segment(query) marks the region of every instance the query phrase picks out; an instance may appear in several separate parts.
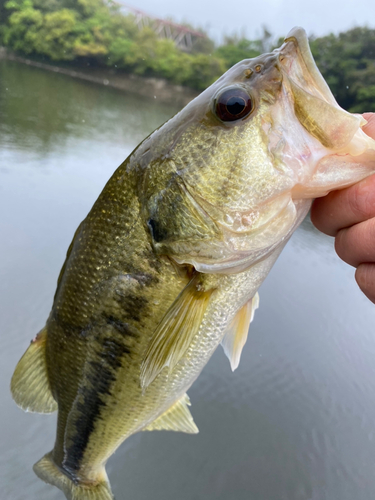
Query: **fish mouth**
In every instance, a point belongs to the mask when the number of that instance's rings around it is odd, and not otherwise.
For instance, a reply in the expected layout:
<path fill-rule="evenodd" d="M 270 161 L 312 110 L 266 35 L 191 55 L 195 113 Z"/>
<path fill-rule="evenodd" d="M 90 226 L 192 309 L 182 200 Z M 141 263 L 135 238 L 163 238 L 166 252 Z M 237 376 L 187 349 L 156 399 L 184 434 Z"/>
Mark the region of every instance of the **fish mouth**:
<path fill-rule="evenodd" d="M 285 38 L 283 44 L 280 48 L 275 50 L 279 55 L 279 63 L 282 71 L 287 78 L 312 95 L 321 99 L 337 107 L 337 103 L 329 87 L 320 72 L 316 64 L 310 49 L 308 38 L 305 30 L 300 27 L 294 27 Z"/>
<path fill-rule="evenodd" d="M 278 64 L 283 75 L 284 85 L 287 93 L 291 98 L 294 104 L 294 111 L 297 118 L 305 129 L 325 147 L 336 152 L 343 151 L 352 139 L 359 126 L 365 123 L 363 119 L 345 111 L 339 106 L 327 84 L 316 65 L 310 49 L 308 40 L 305 30 L 299 27 L 295 27 L 288 34 L 282 46 L 274 51 L 278 56 Z"/>

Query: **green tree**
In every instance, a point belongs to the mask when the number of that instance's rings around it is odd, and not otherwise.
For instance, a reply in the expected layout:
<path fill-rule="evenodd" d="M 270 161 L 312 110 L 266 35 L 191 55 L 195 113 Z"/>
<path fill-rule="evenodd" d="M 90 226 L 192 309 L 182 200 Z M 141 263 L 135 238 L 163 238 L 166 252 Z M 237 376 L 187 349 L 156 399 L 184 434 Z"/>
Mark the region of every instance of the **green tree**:
<path fill-rule="evenodd" d="M 192 58 L 191 65 L 191 76 L 185 83 L 187 85 L 200 90 L 204 89 L 215 81 L 226 69 L 224 61 L 222 59 L 204 54 L 196 54 L 194 58 Z"/>
<path fill-rule="evenodd" d="M 261 41 L 258 40 L 252 41 L 245 38 L 238 38 L 236 36 L 232 37 L 225 37 L 225 43 L 221 46 L 215 51 L 215 56 L 220 58 L 224 61 L 227 68 L 231 67 L 238 62 L 244 59 L 252 58 L 258 56 L 262 51 Z"/>
<path fill-rule="evenodd" d="M 8 22 L 3 31 L 3 40 L 5 45 L 10 47 L 16 51 L 20 51 L 26 54 L 31 54 L 34 50 L 34 40 L 43 23 L 43 14 L 38 10 L 34 9 L 31 0 L 26 0 L 22 2 L 8 2 L 5 7 L 11 11 L 12 11 L 7 20 Z"/>
<path fill-rule="evenodd" d="M 36 52 L 47 55 L 53 60 L 70 60 L 74 59 L 75 55 L 74 49 L 77 38 L 77 19 L 74 11 L 67 9 L 62 10 L 45 14 L 42 25 L 33 38 L 33 46 Z"/>
<path fill-rule="evenodd" d="M 375 84 L 375 30 L 367 28 L 356 28 L 337 35 L 332 34 L 311 41 L 311 48 L 317 64 L 333 93 L 341 106 L 349 111 L 358 112 L 370 111 L 375 109 L 375 103 L 373 99 L 373 88 Z"/>
<path fill-rule="evenodd" d="M 192 48 L 192 53 L 202 53 L 210 55 L 210 54 L 214 53 L 215 49 L 215 43 L 205 34 L 206 35 L 202 37 L 198 37 L 194 40 Z"/>

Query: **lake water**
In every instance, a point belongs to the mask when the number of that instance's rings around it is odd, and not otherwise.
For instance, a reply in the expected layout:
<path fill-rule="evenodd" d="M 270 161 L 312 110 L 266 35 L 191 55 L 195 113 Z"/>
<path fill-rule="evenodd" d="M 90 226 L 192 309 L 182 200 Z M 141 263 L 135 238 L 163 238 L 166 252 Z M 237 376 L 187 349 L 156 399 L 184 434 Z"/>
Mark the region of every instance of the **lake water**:
<path fill-rule="evenodd" d="M 117 500 L 366 500 L 375 498 L 375 307 L 361 294 L 353 279 L 353 269 L 341 262 L 333 251 L 333 239 L 318 233 L 307 219 L 290 241 L 260 290 L 260 307 L 255 316 L 238 370 L 233 374 L 220 347 L 189 392 L 192 403 L 191 411 L 201 432 L 195 436 L 164 432 L 140 433 L 127 440 L 108 462 L 108 474 Z M 32 465 L 53 446 L 56 417 L 22 413 L 11 400 L 9 384 L 14 367 L 31 339 L 44 324 L 49 312 L 58 274 L 74 231 L 89 210 L 110 175 L 138 143 L 155 128 L 177 111 L 176 107 L 162 105 L 152 96 L 146 99 L 12 62 L 0 61 L 0 329 L 2 347 L 0 351 L 1 391 L 0 434 L 0 497 L 9 500 L 63 500 L 63 493 L 43 483 L 32 473 Z"/>

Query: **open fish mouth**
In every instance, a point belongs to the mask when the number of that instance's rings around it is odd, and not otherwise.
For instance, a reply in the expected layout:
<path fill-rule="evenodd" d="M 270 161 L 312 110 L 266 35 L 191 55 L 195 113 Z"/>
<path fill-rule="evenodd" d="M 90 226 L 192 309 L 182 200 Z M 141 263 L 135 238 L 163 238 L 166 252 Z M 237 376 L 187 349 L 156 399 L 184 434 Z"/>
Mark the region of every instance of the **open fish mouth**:
<path fill-rule="evenodd" d="M 293 80 L 297 84 L 312 95 L 325 101 L 333 105 L 337 105 L 336 101 L 329 87 L 317 67 L 311 52 L 307 35 L 304 29 L 300 27 L 294 27 L 285 38 L 284 43 L 280 48 L 275 51 L 279 53 L 279 60 L 282 70 L 287 74 L 289 79 Z"/>
<path fill-rule="evenodd" d="M 332 93 L 316 65 L 311 52 L 305 30 L 297 26 L 289 32 L 282 46 L 274 51 L 279 54 L 279 63 L 287 90 L 293 96 L 295 114 L 305 129 L 325 147 L 338 152 L 347 146 L 360 126 L 367 122 L 358 115 L 353 115 L 343 110 L 337 103 Z"/>

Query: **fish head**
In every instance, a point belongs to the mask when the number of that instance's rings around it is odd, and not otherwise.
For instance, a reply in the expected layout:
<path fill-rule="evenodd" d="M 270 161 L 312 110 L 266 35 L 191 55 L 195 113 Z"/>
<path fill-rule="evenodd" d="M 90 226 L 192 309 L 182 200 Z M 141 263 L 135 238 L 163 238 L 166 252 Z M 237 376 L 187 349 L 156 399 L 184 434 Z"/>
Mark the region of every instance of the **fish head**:
<path fill-rule="evenodd" d="M 284 244 L 305 216 L 313 198 L 357 182 L 375 170 L 375 142 L 360 129 L 367 122 L 359 115 L 353 115 L 340 108 L 315 63 L 311 54 L 306 34 L 302 28 L 294 28 L 287 36 L 282 46 L 270 53 L 239 62 L 185 108 L 150 137 L 141 148 L 143 180 L 140 196 L 143 200 L 145 215 L 157 252 L 170 254 L 178 263 L 192 265 L 201 272 L 239 272 L 268 255 Z"/>

